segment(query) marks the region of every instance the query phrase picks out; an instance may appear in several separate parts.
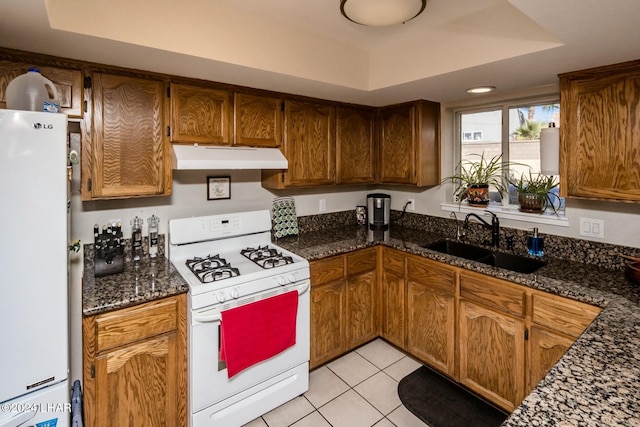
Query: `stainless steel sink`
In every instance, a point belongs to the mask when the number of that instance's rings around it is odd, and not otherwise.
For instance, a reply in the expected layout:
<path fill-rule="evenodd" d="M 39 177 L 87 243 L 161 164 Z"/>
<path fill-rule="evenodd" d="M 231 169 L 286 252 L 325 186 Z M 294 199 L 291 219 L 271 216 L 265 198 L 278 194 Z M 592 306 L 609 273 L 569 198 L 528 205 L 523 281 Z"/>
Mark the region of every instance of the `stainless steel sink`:
<path fill-rule="evenodd" d="M 434 243 L 423 246 L 427 249 L 471 260 L 477 260 L 484 256 L 491 255 L 492 251 L 480 247 L 451 240 L 441 240 Z"/>
<path fill-rule="evenodd" d="M 442 240 L 423 246 L 424 248 L 474 261 L 520 273 L 530 274 L 547 264 L 540 260 L 532 258 L 495 251 L 480 247 L 452 240 Z"/>
<path fill-rule="evenodd" d="M 547 264 L 539 259 L 499 252 L 494 252 L 490 254 L 477 259 L 478 262 L 521 273 L 529 274 L 534 272 L 545 265 Z"/>

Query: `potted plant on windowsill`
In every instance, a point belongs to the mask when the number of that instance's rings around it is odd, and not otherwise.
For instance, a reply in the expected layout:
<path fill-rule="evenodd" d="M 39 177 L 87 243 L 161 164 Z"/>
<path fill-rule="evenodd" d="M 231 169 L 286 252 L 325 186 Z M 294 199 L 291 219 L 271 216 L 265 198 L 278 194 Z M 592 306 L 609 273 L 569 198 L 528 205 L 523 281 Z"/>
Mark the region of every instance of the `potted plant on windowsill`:
<path fill-rule="evenodd" d="M 555 176 L 540 174 L 532 174 L 530 170 L 527 178 L 523 173 L 518 180 L 509 180 L 509 183 L 514 186 L 518 194 L 518 201 L 520 205 L 520 211 L 525 212 L 542 214 L 548 207 L 552 208 L 554 213 L 557 215 L 557 211 L 554 205 L 554 198 L 560 199 L 557 194 L 550 192 L 559 185 Z"/>
<path fill-rule="evenodd" d="M 454 195 L 460 203 L 464 200 L 468 201 L 469 206 L 480 207 L 486 207 L 489 203 L 489 187 L 495 187 L 502 197 L 506 193 L 505 180 L 502 174 L 503 170 L 509 166 L 509 163 L 502 161 L 502 155 L 497 155 L 489 159 L 486 159 L 483 152 L 477 161 L 465 159 L 460 162 L 456 168 L 457 173 L 442 180 L 442 184 L 449 181 L 455 184 Z"/>

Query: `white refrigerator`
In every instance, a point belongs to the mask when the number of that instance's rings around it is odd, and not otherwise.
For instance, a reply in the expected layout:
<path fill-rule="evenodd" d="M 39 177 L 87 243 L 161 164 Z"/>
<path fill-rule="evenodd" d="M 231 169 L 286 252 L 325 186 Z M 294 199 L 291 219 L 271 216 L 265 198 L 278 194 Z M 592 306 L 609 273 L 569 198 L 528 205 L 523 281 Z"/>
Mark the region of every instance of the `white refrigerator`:
<path fill-rule="evenodd" d="M 68 427 L 70 423 L 69 347 L 68 260 L 68 241 L 67 116 L 63 114 L 7 110 L 0 110 L 0 390 L 0 427 Z"/>

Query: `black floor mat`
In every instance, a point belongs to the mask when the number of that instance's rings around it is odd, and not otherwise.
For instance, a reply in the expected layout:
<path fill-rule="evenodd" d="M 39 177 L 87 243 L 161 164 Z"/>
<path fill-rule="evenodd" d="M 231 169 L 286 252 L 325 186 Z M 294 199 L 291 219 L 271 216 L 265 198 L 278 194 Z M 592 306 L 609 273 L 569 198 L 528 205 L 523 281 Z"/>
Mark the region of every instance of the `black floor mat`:
<path fill-rule="evenodd" d="M 399 382 L 398 391 L 400 399 L 406 408 L 431 427 L 499 427 L 506 418 L 508 414 L 487 403 L 453 382 L 425 366 L 423 366 L 405 377 Z"/>

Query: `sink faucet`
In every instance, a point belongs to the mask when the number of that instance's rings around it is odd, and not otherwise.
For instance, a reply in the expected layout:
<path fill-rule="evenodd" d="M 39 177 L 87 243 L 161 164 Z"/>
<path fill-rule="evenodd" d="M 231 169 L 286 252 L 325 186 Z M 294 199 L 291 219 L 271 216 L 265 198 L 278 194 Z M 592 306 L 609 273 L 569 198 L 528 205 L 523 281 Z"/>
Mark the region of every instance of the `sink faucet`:
<path fill-rule="evenodd" d="M 496 214 L 488 210 L 484 211 L 492 215 L 491 224 L 473 212 L 466 215 L 464 222 L 465 229 L 466 229 L 469 221 L 470 217 L 474 217 L 482 223 L 486 227 L 492 229 L 492 234 L 491 245 L 497 248 L 499 247 L 499 237 L 500 233 L 499 224 L 499 220 Z"/>
<path fill-rule="evenodd" d="M 458 222 L 456 214 L 452 211 L 450 215 L 450 216 L 454 221 L 456 228 L 456 241 L 460 241 L 465 237 L 464 232 L 465 231 L 461 232 L 460 229 L 460 225 Z"/>

